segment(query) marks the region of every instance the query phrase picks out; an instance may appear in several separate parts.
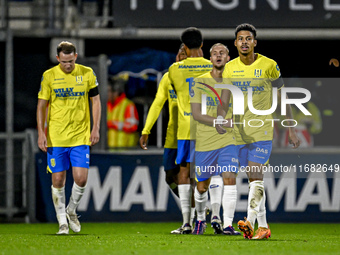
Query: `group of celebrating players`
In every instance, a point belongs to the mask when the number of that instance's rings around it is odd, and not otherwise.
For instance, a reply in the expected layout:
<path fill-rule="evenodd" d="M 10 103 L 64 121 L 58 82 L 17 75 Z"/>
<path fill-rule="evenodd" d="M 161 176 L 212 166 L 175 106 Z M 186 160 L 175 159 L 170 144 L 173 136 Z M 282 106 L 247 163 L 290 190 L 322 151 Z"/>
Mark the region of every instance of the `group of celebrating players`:
<path fill-rule="evenodd" d="M 272 88 L 277 88 L 279 106 L 281 97 L 280 90 L 284 85 L 277 62 L 253 51 L 257 44 L 255 26 L 245 23 L 236 27 L 234 44 L 240 56 L 230 61 L 229 51 L 226 45 L 215 43 L 210 50 L 210 60 L 205 59 L 202 52 L 203 38 L 199 29 L 191 27 L 186 29 L 181 36 L 182 44 L 176 57 L 176 63 L 172 64 L 160 82 L 155 99 L 150 108 L 140 141 L 140 146 L 147 150 L 148 135 L 167 99 L 169 104 L 169 120 L 165 142 L 163 160 L 167 183 L 174 193 L 179 197 L 183 219 L 181 228 L 170 232 L 174 234 L 204 234 L 206 227 L 206 206 L 209 190 L 211 206 L 211 224 L 215 234 L 242 235 L 232 227 L 237 198 L 236 178 L 239 167 L 248 167 L 249 189 L 247 215 L 244 220 L 238 221 L 238 227 L 246 239 L 266 239 L 272 235 L 267 223 L 265 202 L 266 198 L 263 179 L 262 166 L 268 164 L 272 148 L 273 126 L 265 119 L 271 119 L 271 115 L 258 115 L 251 112 L 248 106 L 248 92 L 250 88 L 253 105 L 256 110 L 268 110 L 272 104 Z M 244 115 L 233 115 L 233 108 L 237 99 L 230 90 L 222 86 L 227 84 L 236 86 L 244 92 Z M 293 127 L 288 127 L 289 139 L 294 148 L 299 147 L 300 142 Z M 293 119 L 291 108 L 287 104 L 286 119 Z M 220 218 L 220 210 L 221 204 L 223 209 L 223 224 Z M 244 125 L 248 120 L 252 120 L 253 125 Z M 195 224 L 192 223 L 196 212 L 197 216 Z M 255 232 L 255 220 L 259 226 Z M 210 170 L 225 169 L 222 172 Z M 221 122 L 215 120 L 226 120 Z"/>
<path fill-rule="evenodd" d="M 270 237 L 271 233 L 266 220 L 265 195 L 262 166 L 268 163 L 272 148 L 273 126 L 265 119 L 272 119 L 271 115 L 258 115 L 253 113 L 248 106 L 248 96 L 255 109 L 264 111 L 271 108 L 273 97 L 272 88 L 278 89 L 278 106 L 281 98 L 280 90 L 284 85 L 277 62 L 253 51 L 257 43 L 255 26 L 248 24 L 240 24 L 235 30 L 235 45 L 240 56 L 230 61 L 228 47 L 218 42 L 210 48 L 210 60 L 203 58 L 203 36 L 198 28 L 188 28 L 181 35 L 182 44 L 176 58 L 176 63 L 172 64 L 161 80 L 155 99 L 150 108 L 140 141 L 140 146 L 145 150 L 150 131 L 167 99 L 169 104 L 169 119 L 163 157 L 167 183 L 174 193 L 179 197 L 183 219 L 182 227 L 170 232 L 176 234 L 204 234 L 206 227 L 206 206 L 209 190 L 212 213 L 211 224 L 216 234 L 241 235 L 232 226 L 237 199 L 236 178 L 239 167 L 248 167 L 249 190 L 247 216 L 238 222 L 238 227 L 247 239 L 264 239 Z M 41 150 L 47 153 L 48 172 L 52 173 L 52 182 L 51 191 L 59 227 L 57 234 L 69 234 L 69 228 L 76 232 L 82 231 L 76 210 L 85 191 L 87 182 L 90 157 L 90 147 L 99 141 L 101 106 L 97 78 L 92 68 L 76 64 L 78 54 L 73 43 L 62 41 L 57 48 L 58 65 L 44 72 L 38 97 L 37 115 L 38 145 Z M 71 163 L 74 182 L 68 205 L 66 207 L 65 189 L 66 173 Z M 290 144 L 296 149 L 300 144 L 292 123 L 288 123 Z M 234 110 L 239 110 L 239 97 L 235 96 L 235 88 L 240 90 L 244 100 L 244 115 L 233 114 Z M 287 103 L 285 117 L 289 120 L 293 119 L 291 108 Z M 220 218 L 220 210 L 221 204 L 223 209 L 223 224 Z M 259 227 L 254 231 L 256 219 Z M 209 171 L 212 169 L 223 169 L 223 171 Z M 92 109 L 90 113 L 89 97 L 91 101 Z M 251 120 L 253 125 L 244 125 Z M 197 212 L 196 223 L 192 223 Z M 91 113 L 93 121 L 91 130 Z M 45 122 L 48 127 L 45 131 Z"/>

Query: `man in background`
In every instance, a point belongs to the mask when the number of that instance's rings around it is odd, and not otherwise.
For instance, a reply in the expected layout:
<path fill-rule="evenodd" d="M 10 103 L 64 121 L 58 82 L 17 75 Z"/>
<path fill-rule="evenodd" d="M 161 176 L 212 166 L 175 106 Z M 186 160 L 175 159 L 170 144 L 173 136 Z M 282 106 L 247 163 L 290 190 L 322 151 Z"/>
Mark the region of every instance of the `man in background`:
<path fill-rule="evenodd" d="M 139 118 L 136 106 L 131 100 L 126 97 L 125 90 L 125 80 L 120 78 L 116 80 L 109 80 L 108 92 L 107 113 L 107 125 L 108 131 L 107 135 L 109 148 L 126 147 L 133 147 L 137 145 L 138 135 L 137 131 L 139 122 Z"/>

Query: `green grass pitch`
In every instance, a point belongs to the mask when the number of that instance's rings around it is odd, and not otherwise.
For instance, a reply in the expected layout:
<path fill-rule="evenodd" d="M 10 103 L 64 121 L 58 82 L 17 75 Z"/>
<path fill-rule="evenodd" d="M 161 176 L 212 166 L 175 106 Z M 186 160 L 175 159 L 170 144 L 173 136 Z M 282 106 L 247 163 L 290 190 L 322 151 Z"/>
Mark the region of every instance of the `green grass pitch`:
<path fill-rule="evenodd" d="M 209 223 L 205 234 L 201 236 L 189 235 L 171 235 L 170 231 L 179 227 L 180 223 L 82 223 L 82 232 L 75 234 L 70 230 L 70 235 L 60 236 L 56 235 L 58 224 L 0 224 L 0 254 L 79 254 L 163 254 L 247 254 L 339 254 L 340 248 L 340 224 L 295 224 L 289 223 L 271 224 L 272 237 L 267 240 L 246 240 L 239 236 L 232 236 L 214 235 Z"/>

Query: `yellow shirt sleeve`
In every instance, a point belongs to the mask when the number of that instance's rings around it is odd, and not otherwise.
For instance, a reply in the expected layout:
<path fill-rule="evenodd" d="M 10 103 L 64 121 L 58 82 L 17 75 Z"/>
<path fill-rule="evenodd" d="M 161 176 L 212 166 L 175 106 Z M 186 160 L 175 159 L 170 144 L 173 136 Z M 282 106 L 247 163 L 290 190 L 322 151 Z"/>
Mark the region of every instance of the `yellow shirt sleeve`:
<path fill-rule="evenodd" d="M 42 77 L 41 83 L 40 85 L 40 89 L 38 94 L 38 98 L 40 99 L 47 100 L 47 102 L 50 98 L 51 94 L 51 86 L 49 85 L 50 83 L 50 79 L 48 79 L 48 76 L 45 71 Z"/>
<path fill-rule="evenodd" d="M 149 135 L 154 124 L 156 122 L 165 102 L 167 101 L 168 97 L 168 90 L 167 90 L 169 82 L 168 75 L 168 73 L 165 73 L 162 78 L 159 84 L 159 86 L 154 100 L 149 110 L 144 128 L 142 131 L 142 135 L 146 134 Z"/>

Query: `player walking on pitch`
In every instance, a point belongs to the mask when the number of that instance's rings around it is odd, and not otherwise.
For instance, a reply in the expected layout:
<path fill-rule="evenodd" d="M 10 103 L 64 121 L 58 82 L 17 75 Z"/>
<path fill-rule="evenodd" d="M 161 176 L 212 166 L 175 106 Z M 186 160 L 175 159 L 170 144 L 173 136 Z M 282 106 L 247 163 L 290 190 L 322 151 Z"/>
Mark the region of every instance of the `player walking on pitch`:
<path fill-rule="evenodd" d="M 194 78 L 211 70 L 212 66 L 210 60 L 204 59 L 201 49 L 203 42 L 203 38 L 201 32 L 196 28 L 191 27 L 186 29 L 181 36 L 181 40 L 184 45 L 187 57 L 185 60 L 172 64 L 169 69 L 169 79 L 177 95 L 178 111 L 178 128 L 177 133 L 178 145 L 176 162 L 180 165 L 180 170 L 178 176 L 178 188 L 182 214 L 183 217 L 182 234 L 188 234 L 192 232 L 192 226 L 190 225 L 191 205 L 191 198 L 192 192 L 190 176 L 190 163 L 193 159 L 194 153 L 192 144 L 190 140 L 194 138 L 189 135 L 193 132 L 190 131 L 190 121 L 192 117 L 189 95 L 190 85 Z"/>
<path fill-rule="evenodd" d="M 241 167 L 247 167 L 247 173 L 249 181 L 249 192 L 248 199 L 247 218 L 238 222 L 238 227 L 244 234 L 244 238 L 262 239 L 270 237 L 271 233 L 267 223 L 266 216 L 265 202 L 266 198 L 264 187 L 262 166 L 268 162 L 272 149 L 273 129 L 272 122 L 264 120 L 272 119 L 272 115 L 258 115 L 251 112 L 247 103 L 249 95 L 247 93 L 248 88 L 252 88 L 252 99 L 253 105 L 256 110 L 269 110 L 272 104 L 272 91 L 275 86 L 278 90 L 278 105 L 280 105 L 281 94 L 280 90 L 284 85 L 277 62 L 253 51 L 257 44 L 255 27 L 250 24 L 242 24 L 236 27 L 235 36 L 235 45 L 239 53 L 239 57 L 227 63 L 224 70 L 223 77 L 231 79 L 232 83 L 242 90 L 244 95 L 245 109 L 247 109 L 243 115 L 234 115 L 234 124 L 239 163 Z M 290 143 L 293 144 L 293 148 L 299 147 L 300 142 L 295 132 L 295 128 L 289 128 L 289 133 Z M 286 110 L 288 119 L 293 119 L 290 106 L 288 104 Z M 258 222 L 258 228 L 254 236 L 254 227 L 256 218 Z M 223 90 L 222 94 L 222 98 L 227 94 L 228 90 Z M 252 122 L 252 126 L 247 124 L 250 119 Z M 265 123 L 260 127 L 259 123 Z"/>
<path fill-rule="evenodd" d="M 90 146 L 95 145 L 99 140 L 99 135 L 101 112 L 101 106 L 97 79 L 95 74 L 91 68 L 81 65 L 75 63 L 77 58 L 76 47 L 70 42 L 62 41 L 57 48 L 57 55 L 58 65 L 44 72 L 38 97 L 37 115 L 38 137 L 38 146 L 42 151 L 47 152 L 48 170 L 52 175 L 52 197 L 60 230 L 57 234 L 69 234 L 69 226 L 75 232 L 80 232 L 81 228 L 76 211 L 86 187 L 90 157 Z M 72 193 L 67 208 L 65 208 L 65 193 L 66 171 L 71 163 L 74 182 L 72 189 Z M 89 102 L 88 98 L 91 98 L 93 126 L 91 131 Z M 48 129 L 46 137 L 44 130 L 44 125 L 46 118 Z M 49 102 L 48 114 L 46 117 L 46 107 Z"/>

